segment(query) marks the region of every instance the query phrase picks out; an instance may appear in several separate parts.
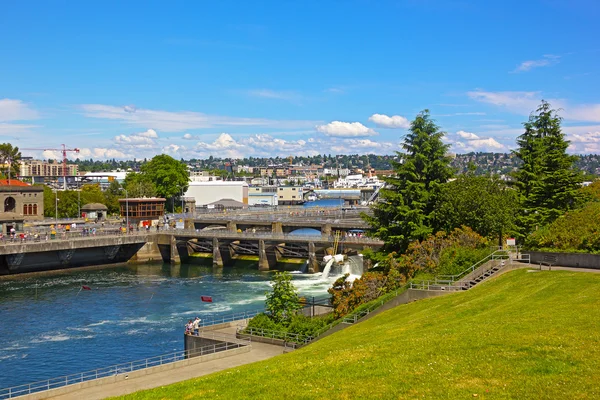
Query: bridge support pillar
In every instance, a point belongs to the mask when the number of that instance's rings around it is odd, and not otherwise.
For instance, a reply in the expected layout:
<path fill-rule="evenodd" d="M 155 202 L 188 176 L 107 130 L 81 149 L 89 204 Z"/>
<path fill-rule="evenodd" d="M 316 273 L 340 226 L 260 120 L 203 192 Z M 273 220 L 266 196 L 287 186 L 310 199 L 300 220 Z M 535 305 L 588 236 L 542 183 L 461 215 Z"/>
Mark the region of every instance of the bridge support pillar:
<path fill-rule="evenodd" d="M 308 273 L 316 273 L 320 272 L 320 266 L 319 261 L 316 255 L 315 245 L 314 242 L 309 242 L 308 245 L 308 256 L 309 254 L 308 263 Z"/>
<path fill-rule="evenodd" d="M 271 249 L 267 249 L 267 245 L 266 245 L 264 240 L 259 240 L 259 258 L 258 269 L 261 271 L 267 271 L 276 266 L 277 262 L 276 245 Z"/>
<path fill-rule="evenodd" d="M 232 221 L 228 221 L 227 224 L 227 230 L 230 232 L 237 232 L 237 226 L 236 222 Z"/>
<path fill-rule="evenodd" d="M 281 234 L 283 233 L 283 229 L 282 224 L 281 222 L 273 222 L 272 225 L 272 233 L 275 234 Z"/>
<path fill-rule="evenodd" d="M 170 262 L 172 265 L 175 264 L 179 264 L 182 262 L 181 261 L 177 247 L 177 243 L 175 235 L 172 235 L 170 239 Z"/>
<path fill-rule="evenodd" d="M 220 241 L 216 238 L 213 238 L 213 267 L 222 267 L 230 264 L 232 260 L 233 252 L 228 244 L 223 244 L 218 242 Z"/>
<path fill-rule="evenodd" d="M 332 234 L 332 229 L 331 224 L 328 224 L 328 223 L 321 226 L 321 233 L 322 235 L 326 235 L 328 236 Z"/>

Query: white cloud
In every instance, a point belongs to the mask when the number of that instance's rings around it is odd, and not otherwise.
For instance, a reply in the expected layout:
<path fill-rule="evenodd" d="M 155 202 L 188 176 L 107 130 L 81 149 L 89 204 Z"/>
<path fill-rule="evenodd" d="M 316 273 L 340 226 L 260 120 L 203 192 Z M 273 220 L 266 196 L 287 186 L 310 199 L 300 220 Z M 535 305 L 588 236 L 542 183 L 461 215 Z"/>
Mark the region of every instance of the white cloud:
<path fill-rule="evenodd" d="M 476 149 L 480 149 L 484 148 L 488 150 L 491 149 L 505 149 L 505 146 L 498 142 L 493 138 L 489 138 L 485 139 L 480 139 L 470 140 L 468 141 L 468 145 Z"/>
<path fill-rule="evenodd" d="M 512 71 L 513 73 L 524 72 L 530 71 L 531 69 L 541 67 L 548 66 L 556 64 L 560 61 L 560 56 L 552 55 L 544 55 L 542 59 L 534 60 L 528 60 L 523 62 L 519 65 Z"/>
<path fill-rule="evenodd" d="M 0 100 L 0 135 L 12 135 L 26 133 L 38 127 L 37 125 L 14 123 L 7 123 L 13 121 L 26 121 L 38 119 L 40 118 L 39 113 L 21 100 L 19 100 L 5 98 Z"/>
<path fill-rule="evenodd" d="M 134 157 L 134 155 L 128 154 L 113 148 L 80 148 L 79 153 L 71 152 L 67 152 L 67 158 L 74 160 L 78 158 L 83 159 L 87 159 L 91 158 L 96 159 L 109 159 L 113 158 L 118 159 L 130 159 Z M 49 159 L 62 160 L 62 153 L 59 151 L 52 151 L 48 150 L 41 153 L 43 159 Z"/>
<path fill-rule="evenodd" d="M 461 130 L 462 131 L 458 131 L 457 134 L 458 136 L 464 139 L 470 140 L 474 140 L 479 139 L 479 138 L 480 137 L 475 134 L 470 132 L 466 132 Z"/>
<path fill-rule="evenodd" d="M 37 125 L 22 124 L 6 123 L 0 123 L 0 135 L 15 135 L 20 134 L 27 133 L 34 129 L 40 127 Z"/>
<path fill-rule="evenodd" d="M 228 133 L 221 133 L 215 141 L 211 143 L 202 142 L 198 142 L 196 146 L 196 150 L 205 156 L 210 155 L 215 155 L 222 158 L 224 157 L 231 158 L 242 158 L 247 148 L 243 144 L 239 143 Z"/>
<path fill-rule="evenodd" d="M 385 154 L 389 154 L 398 149 L 398 145 L 388 142 L 376 142 L 369 139 L 351 139 L 336 143 L 330 148 L 338 154 L 364 153 Z"/>
<path fill-rule="evenodd" d="M 510 111 L 525 115 L 527 115 L 539 105 L 542 99 L 540 92 L 509 91 L 499 92 L 489 92 L 478 90 L 468 92 L 467 95 L 471 98 L 479 102 L 490 104 L 506 108 Z"/>
<path fill-rule="evenodd" d="M 38 112 L 30 107 L 25 103 L 20 100 L 10 99 L 6 98 L 4 99 L 0 99 L 0 122 L 17 121 L 22 121 L 38 119 L 40 117 Z"/>
<path fill-rule="evenodd" d="M 192 135 L 188 133 L 187 133 L 182 136 L 182 138 L 185 140 L 199 140 L 199 136 L 195 135 Z"/>
<path fill-rule="evenodd" d="M 86 117 L 121 121 L 128 124 L 155 129 L 165 132 L 179 132 L 192 129 L 213 128 L 227 126 L 248 126 L 290 129 L 313 127 L 319 121 L 291 120 L 274 120 L 258 118 L 249 118 L 211 115 L 197 112 L 185 111 L 176 112 L 138 108 L 133 112 L 128 112 L 122 107 L 98 104 L 85 104 L 80 107 Z"/>
<path fill-rule="evenodd" d="M 399 128 L 408 129 L 410 126 L 410 121 L 406 118 L 398 115 L 390 116 L 382 114 L 373 114 L 368 120 L 375 123 L 378 127 L 385 128 Z"/>
<path fill-rule="evenodd" d="M 350 123 L 348 122 L 334 121 L 325 125 L 317 125 L 315 128 L 318 132 L 323 133 L 328 136 L 335 137 L 361 137 L 372 136 L 377 135 L 377 132 L 370 128 L 368 128 L 359 122 L 354 122 Z"/>
<path fill-rule="evenodd" d="M 488 92 L 479 90 L 468 92 L 467 95 L 477 101 L 505 108 L 510 111 L 523 115 L 528 115 L 537 109 L 540 104 L 543 97 L 540 92 Z M 575 121 L 579 121 L 600 122 L 600 104 L 570 104 L 566 101 L 562 99 L 551 99 L 546 99 L 554 109 L 558 110 L 560 115 L 566 120 Z"/>
<path fill-rule="evenodd" d="M 114 137 L 114 141 L 119 145 L 127 147 L 138 148 L 155 148 L 157 144 L 155 139 L 158 139 L 158 134 L 152 129 L 148 129 L 147 131 L 125 135 L 124 134 Z"/>
<path fill-rule="evenodd" d="M 246 93 L 253 97 L 265 98 L 268 99 L 291 100 L 298 100 L 301 96 L 295 92 L 285 91 L 276 91 L 268 89 L 254 89 L 256 90 L 251 90 Z"/>
<path fill-rule="evenodd" d="M 486 138 L 482 138 L 477 134 L 461 130 L 456 133 L 456 140 L 449 138 L 444 142 L 451 144 L 453 151 L 458 153 L 459 152 L 465 153 L 475 151 L 491 151 L 506 150 L 506 146 L 500 143 L 495 139 L 491 137 Z"/>

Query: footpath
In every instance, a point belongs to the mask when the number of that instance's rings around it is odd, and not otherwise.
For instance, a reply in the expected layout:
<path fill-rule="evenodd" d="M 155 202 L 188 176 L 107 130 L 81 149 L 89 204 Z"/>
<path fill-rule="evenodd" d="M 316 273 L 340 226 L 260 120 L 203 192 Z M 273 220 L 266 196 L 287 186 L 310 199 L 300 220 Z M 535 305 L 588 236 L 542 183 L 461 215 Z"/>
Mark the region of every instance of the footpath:
<path fill-rule="evenodd" d="M 40 399 L 41 398 L 63 400 L 78 400 L 82 399 L 91 400 L 103 399 L 109 397 L 126 395 L 137 391 L 159 387 L 198 377 L 231 368 L 267 359 L 284 353 L 282 346 L 252 342 L 250 351 L 242 354 L 238 354 L 193 365 L 177 368 L 172 370 L 159 372 L 113 383 L 108 383 L 104 385 L 91 387 L 65 394 L 52 397 L 39 397 L 43 392 L 34 395 L 19 397 L 23 399 L 32 398 Z M 216 333 L 235 336 L 236 327 L 232 327 L 213 331 Z"/>

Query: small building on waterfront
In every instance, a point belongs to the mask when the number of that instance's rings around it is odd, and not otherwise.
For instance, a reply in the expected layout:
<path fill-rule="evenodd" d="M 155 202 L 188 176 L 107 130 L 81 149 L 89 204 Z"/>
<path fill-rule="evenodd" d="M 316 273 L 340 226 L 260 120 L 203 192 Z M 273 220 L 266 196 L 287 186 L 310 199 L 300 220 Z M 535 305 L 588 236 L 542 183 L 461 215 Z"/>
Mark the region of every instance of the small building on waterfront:
<path fill-rule="evenodd" d="M 23 231 L 23 226 L 25 221 L 32 221 L 43 220 L 44 216 L 43 186 L 33 186 L 24 182 L 14 179 L 2 179 L 0 182 L 0 232 L 7 235 L 13 227 L 17 231 Z"/>
<path fill-rule="evenodd" d="M 144 221 L 143 225 L 154 225 L 154 222 L 162 219 L 165 214 L 165 205 L 166 199 L 162 198 L 125 198 L 119 199 L 120 207 L 120 215 L 123 220 L 128 218 L 131 224 L 138 225 Z M 151 224 L 147 222 L 151 220 Z"/>
<path fill-rule="evenodd" d="M 104 204 L 98 203 L 90 203 L 81 207 L 81 213 L 83 214 L 80 216 L 89 220 L 102 220 L 107 217 L 108 209 Z"/>

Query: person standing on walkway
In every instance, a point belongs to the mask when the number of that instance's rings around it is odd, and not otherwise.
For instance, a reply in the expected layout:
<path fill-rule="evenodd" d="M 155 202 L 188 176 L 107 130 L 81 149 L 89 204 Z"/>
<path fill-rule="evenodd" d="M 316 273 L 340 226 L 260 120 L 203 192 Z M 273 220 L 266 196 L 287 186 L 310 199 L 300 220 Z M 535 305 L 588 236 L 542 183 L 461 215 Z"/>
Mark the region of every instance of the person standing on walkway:
<path fill-rule="evenodd" d="M 199 327 L 200 321 L 201 321 L 199 317 L 196 317 L 192 324 L 193 332 L 195 336 L 198 336 L 199 334 Z"/>

